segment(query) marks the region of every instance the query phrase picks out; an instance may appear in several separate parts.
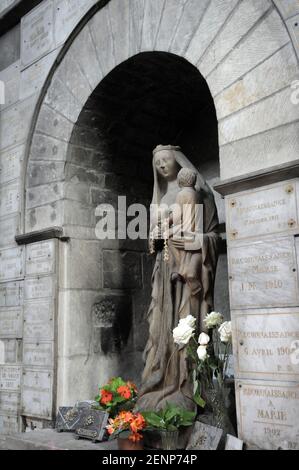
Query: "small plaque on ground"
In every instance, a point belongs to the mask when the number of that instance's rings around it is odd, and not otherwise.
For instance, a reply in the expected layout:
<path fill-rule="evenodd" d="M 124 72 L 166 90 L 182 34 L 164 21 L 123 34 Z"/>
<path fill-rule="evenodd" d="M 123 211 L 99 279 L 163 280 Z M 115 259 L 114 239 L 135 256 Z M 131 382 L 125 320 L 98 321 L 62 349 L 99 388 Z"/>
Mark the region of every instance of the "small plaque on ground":
<path fill-rule="evenodd" d="M 226 438 L 225 450 L 232 451 L 239 451 L 243 450 L 243 445 L 244 445 L 243 441 L 233 436 L 228 434 Z"/>
<path fill-rule="evenodd" d="M 78 439 L 82 438 L 91 440 L 94 442 L 98 441 L 102 441 L 104 437 L 109 416 L 108 414 L 102 411 L 90 409 L 82 409 L 82 412 L 80 416 L 80 421 L 78 424 L 76 431 L 76 435 Z"/>
<path fill-rule="evenodd" d="M 56 429 L 58 432 L 75 431 L 76 431 L 77 428 L 80 422 L 80 418 L 82 411 L 82 409 L 75 407 L 60 407 L 57 415 L 56 424 Z"/>
<path fill-rule="evenodd" d="M 196 422 L 193 429 L 192 433 L 187 446 L 187 450 L 217 450 L 221 440 L 223 434 L 223 430 L 200 422 Z"/>

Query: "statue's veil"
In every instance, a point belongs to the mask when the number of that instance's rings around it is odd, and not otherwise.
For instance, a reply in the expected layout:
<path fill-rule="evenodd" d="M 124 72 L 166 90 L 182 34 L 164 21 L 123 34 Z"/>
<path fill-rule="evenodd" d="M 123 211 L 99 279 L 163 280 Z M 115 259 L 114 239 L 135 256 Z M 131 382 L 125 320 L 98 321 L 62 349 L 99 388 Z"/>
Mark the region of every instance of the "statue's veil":
<path fill-rule="evenodd" d="M 181 168 L 188 168 L 194 171 L 197 175 L 197 179 L 195 188 L 198 192 L 203 191 L 206 193 L 212 193 L 212 191 L 208 184 L 206 183 L 201 175 L 198 171 L 194 166 L 183 153 L 179 147 L 168 145 L 166 146 L 160 145 L 154 150 L 153 163 L 154 185 L 152 203 L 159 205 L 166 191 L 166 183 L 159 175 L 155 163 L 155 154 L 162 150 L 166 150 L 171 151 L 175 159 Z"/>

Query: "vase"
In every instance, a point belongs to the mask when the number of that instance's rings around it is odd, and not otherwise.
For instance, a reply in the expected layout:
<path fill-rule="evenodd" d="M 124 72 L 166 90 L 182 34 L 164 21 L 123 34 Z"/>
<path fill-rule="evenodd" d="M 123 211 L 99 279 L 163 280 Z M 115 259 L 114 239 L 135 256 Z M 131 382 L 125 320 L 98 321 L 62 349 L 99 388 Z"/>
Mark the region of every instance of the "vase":
<path fill-rule="evenodd" d="M 139 451 L 144 449 L 143 441 L 134 442 L 132 441 L 128 438 L 118 438 L 118 449 L 122 451 Z"/>
<path fill-rule="evenodd" d="M 206 390 L 205 393 L 206 402 L 208 407 L 212 413 L 211 421 L 211 425 L 222 429 L 226 435 L 227 434 L 235 435 L 235 431 L 230 418 L 229 413 L 229 399 L 230 389 L 226 387 L 221 388 L 215 387 L 217 388 L 211 388 Z"/>
<path fill-rule="evenodd" d="M 179 431 L 162 431 L 160 432 L 161 438 L 161 445 L 163 450 L 177 450 L 178 448 Z"/>

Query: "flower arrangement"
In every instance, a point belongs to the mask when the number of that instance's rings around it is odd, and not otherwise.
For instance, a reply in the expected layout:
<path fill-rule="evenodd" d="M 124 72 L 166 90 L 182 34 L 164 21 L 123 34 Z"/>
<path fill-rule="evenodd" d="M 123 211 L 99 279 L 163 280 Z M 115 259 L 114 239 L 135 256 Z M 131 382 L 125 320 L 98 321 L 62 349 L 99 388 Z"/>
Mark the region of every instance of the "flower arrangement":
<path fill-rule="evenodd" d="M 114 419 L 110 418 L 109 420 L 109 424 L 106 428 L 109 434 L 112 438 L 116 438 L 122 435 L 122 438 L 127 438 L 135 443 L 140 441 L 143 437 L 141 433 L 146 427 L 146 421 L 144 417 L 140 412 L 135 414 L 129 411 L 122 411 Z"/>
<path fill-rule="evenodd" d="M 111 379 L 108 383 L 103 386 L 99 388 L 99 395 L 95 399 L 99 404 L 98 408 L 107 412 L 113 417 L 122 409 L 129 410 L 133 408 L 137 397 L 137 389 L 134 383 L 128 381 L 124 381 L 121 377 L 116 377 Z"/>
<path fill-rule="evenodd" d="M 174 341 L 180 348 L 187 347 L 188 354 L 193 366 L 194 396 L 194 400 L 200 407 L 204 408 L 206 403 L 201 394 L 202 389 L 207 390 L 219 390 L 223 389 L 227 370 L 229 355 L 231 351 L 232 335 L 231 322 L 224 322 L 223 316 L 218 312 L 212 312 L 205 317 L 204 322 L 209 334 L 202 332 L 199 336 L 198 340 L 195 339 L 196 326 L 196 320 L 192 315 L 180 320 L 179 325 L 173 331 L 173 337 Z"/>

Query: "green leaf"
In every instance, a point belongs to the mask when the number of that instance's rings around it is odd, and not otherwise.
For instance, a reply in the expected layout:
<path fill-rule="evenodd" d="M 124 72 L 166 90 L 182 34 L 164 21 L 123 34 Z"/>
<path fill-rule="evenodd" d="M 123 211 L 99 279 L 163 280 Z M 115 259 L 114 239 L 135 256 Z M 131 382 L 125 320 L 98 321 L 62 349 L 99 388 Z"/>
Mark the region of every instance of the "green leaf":
<path fill-rule="evenodd" d="M 167 406 L 164 413 L 164 419 L 166 423 L 168 423 L 175 418 L 179 416 L 180 416 L 181 412 L 179 407 L 167 403 Z"/>
<path fill-rule="evenodd" d="M 172 424 L 170 424 L 167 426 L 167 430 L 170 431 L 177 431 L 178 427 Z"/>
<path fill-rule="evenodd" d="M 202 407 L 200 408 L 205 408 L 206 404 L 206 403 L 202 397 L 198 394 L 195 394 L 194 396 L 194 400 L 198 406 Z"/>
<path fill-rule="evenodd" d="M 114 396 L 113 399 L 113 403 L 115 404 L 122 403 L 127 401 L 128 400 L 122 397 L 123 396 L 116 395 L 118 396 Z"/>
<path fill-rule="evenodd" d="M 117 377 L 113 379 L 111 385 L 110 383 L 110 387 L 113 392 L 117 392 L 117 389 L 121 386 L 125 386 L 126 384 L 126 383 L 121 377 Z"/>
<path fill-rule="evenodd" d="M 163 419 L 158 413 L 149 411 L 147 412 L 142 412 L 142 414 L 144 417 L 146 421 L 150 426 L 161 429 L 165 429 L 165 423 Z"/>
<path fill-rule="evenodd" d="M 206 403 L 201 396 L 201 383 L 197 381 L 196 382 L 197 387 L 194 387 L 194 400 L 196 403 L 196 404 L 202 408 L 204 408 L 206 404 Z"/>

